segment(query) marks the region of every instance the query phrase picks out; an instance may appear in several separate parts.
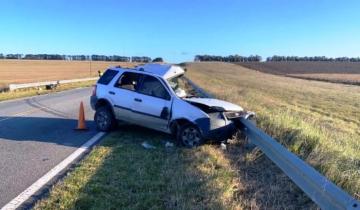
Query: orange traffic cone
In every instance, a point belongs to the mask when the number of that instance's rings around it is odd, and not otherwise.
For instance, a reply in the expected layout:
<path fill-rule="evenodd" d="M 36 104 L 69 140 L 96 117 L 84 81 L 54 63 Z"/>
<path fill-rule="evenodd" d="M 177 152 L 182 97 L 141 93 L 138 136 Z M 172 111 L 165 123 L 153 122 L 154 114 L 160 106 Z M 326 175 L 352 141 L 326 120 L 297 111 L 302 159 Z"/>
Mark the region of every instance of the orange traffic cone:
<path fill-rule="evenodd" d="M 87 128 L 85 122 L 85 116 L 83 102 L 81 101 L 80 105 L 79 114 L 78 125 L 76 129 L 77 130 L 87 130 Z"/>

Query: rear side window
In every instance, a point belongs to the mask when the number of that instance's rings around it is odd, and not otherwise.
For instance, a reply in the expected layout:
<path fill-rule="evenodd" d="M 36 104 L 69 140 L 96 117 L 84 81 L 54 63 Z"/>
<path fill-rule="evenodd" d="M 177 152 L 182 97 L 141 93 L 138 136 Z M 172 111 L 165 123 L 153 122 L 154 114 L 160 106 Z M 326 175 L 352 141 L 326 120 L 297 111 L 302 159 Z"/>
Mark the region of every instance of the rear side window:
<path fill-rule="evenodd" d="M 118 72 L 117 71 L 108 69 L 101 77 L 98 81 L 99 84 L 108 85 Z"/>
<path fill-rule="evenodd" d="M 149 77 L 148 75 L 144 77 L 142 84 L 138 92 L 143 94 L 160 98 L 167 100 L 171 99 L 169 94 L 163 85 L 157 78 L 150 76 Z"/>
<path fill-rule="evenodd" d="M 115 87 L 121 88 L 134 91 L 137 90 L 141 75 L 137 73 L 129 72 L 124 72 L 120 77 L 118 81 L 115 85 Z"/>

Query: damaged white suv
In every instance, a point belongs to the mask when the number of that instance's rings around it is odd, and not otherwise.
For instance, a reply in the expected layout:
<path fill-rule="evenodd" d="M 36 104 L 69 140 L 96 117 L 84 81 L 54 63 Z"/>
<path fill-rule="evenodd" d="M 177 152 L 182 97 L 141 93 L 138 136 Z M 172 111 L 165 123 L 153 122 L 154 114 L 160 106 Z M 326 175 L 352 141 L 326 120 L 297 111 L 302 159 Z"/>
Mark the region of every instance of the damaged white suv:
<path fill-rule="evenodd" d="M 216 99 L 198 97 L 187 81 L 184 77 L 185 70 L 179 66 L 159 64 L 147 64 L 133 68 L 126 68 L 116 67 L 108 69 L 99 80 L 94 88 L 93 94 L 91 97 L 91 106 L 96 112 L 94 118 L 98 129 L 102 131 L 108 131 L 112 129 L 117 125 L 117 121 L 123 121 L 172 134 L 186 147 L 194 147 L 209 139 L 216 140 L 225 140 L 232 136 L 237 130 L 234 120 L 240 117 L 248 118 L 253 116 L 253 113 L 244 111 L 241 107 L 231 103 Z"/>

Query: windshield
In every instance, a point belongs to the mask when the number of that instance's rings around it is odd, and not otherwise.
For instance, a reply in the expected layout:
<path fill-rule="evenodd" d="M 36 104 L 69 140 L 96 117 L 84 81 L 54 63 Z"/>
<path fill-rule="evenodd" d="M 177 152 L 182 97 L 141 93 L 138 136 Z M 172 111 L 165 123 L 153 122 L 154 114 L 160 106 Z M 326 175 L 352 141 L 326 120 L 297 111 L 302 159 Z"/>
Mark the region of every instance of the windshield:
<path fill-rule="evenodd" d="M 171 78 L 167 80 L 171 88 L 173 89 L 177 96 L 181 97 L 182 98 L 198 96 L 196 92 L 186 79 L 183 74 L 181 75 Z"/>

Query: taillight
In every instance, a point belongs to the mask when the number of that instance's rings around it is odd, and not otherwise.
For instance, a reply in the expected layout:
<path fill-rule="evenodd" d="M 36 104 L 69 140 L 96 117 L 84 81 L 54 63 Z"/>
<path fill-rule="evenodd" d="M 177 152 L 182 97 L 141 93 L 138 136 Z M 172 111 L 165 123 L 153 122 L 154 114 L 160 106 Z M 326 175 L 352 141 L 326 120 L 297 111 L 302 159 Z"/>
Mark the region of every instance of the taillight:
<path fill-rule="evenodd" d="M 97 86 L 95 84 L 93 87 L 92 96 L 96 96 L 96 92 Z"/>

